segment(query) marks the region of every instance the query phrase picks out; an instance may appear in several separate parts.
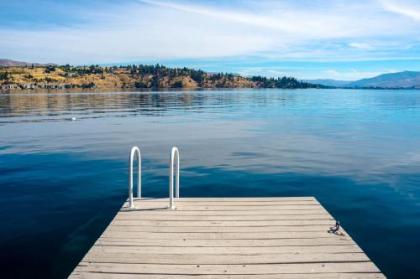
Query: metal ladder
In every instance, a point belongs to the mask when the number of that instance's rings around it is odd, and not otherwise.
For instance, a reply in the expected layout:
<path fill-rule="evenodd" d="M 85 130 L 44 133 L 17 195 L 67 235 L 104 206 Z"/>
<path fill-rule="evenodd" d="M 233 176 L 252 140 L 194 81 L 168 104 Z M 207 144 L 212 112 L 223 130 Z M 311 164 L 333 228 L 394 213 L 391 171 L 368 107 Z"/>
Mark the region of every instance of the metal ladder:
<path fill-rule="evenodd" d="M 169 209 L 175 209 L 175 199 L 179 198 L 179 187 L 180 159 L 179 152 L 178 148 L 174 146 L 171 151 L 170 159 L 169 174 Z M 134 196 L 133 192 L 134 184 L 134 160 L 136 156 L 138 160 L 138 169 L 137 192 L 137 198 L 142 198 L 141 187 L 141 177 L 142 173 L 141 168 L 141 152 L 139 147 L 133 146 L 130 153 L 129 162 L 129 187 L 128 191 L 129 199 L 129 208 L 134 210 Z M 174 195 L 174 179 L 175 181 L 175 198 Z"/>
<path fill-rule="evenodd" d="M 170 163 L 169 172 L 169 208 L 171 209 L 175 209 L 174 198 L 174 176 L 175 174 L 176 183 L 175 196 L 178 200 L 179 196 L 179 180 L 180 164 L 180 160 L 179 151 L 177 147 L 173 147 L 171 151 Z M 174 167 L 174 163 L 176 166 L 176 171 L 175 173 Z"/>
<path fill-rule="evenodd" d="M 134 178 L 134 161 L 135 155 L 137 155 L 138 163 L 138 171 L 137 192 L 137 198 L 141 198 L 141 174 L 142 176 L 141 167 L 141 152 L 139 147 L 135 146 L 131 149 L 129 160 L 129 189 L 128 193 L 129 197 L 129 208 L 134 208 L 133 196 Z"/>

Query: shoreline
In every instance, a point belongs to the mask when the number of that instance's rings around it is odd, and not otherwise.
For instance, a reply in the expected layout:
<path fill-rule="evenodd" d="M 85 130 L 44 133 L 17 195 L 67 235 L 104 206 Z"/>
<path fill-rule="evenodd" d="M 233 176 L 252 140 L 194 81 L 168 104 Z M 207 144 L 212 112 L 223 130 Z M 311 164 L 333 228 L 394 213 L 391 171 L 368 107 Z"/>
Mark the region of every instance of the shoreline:
<path fill-rule="evenodd" d="M 169 87 L 155 88 L 141 88 L 129 87 L 127 88 L 115 87 L 105 88 L 75 88 L 53 89 L 48 88 L 22 89 L 18 89 L 0 90 L 0 95 L 5 95 L 16 94 L 20 95 L 33 94 L 63 94 L 104 93 L 153 93 L 157 92 L 162 93 L 166 92 L 201 91 L 230 91 L 239 90 L 243 91 L 250 90 L 291 90 L 295 91 L 306 90 L 344 90 L 348 91 L 353 90 L 379 90 L 402 91 L 419 91 L 420 88 L 362 88 L 340 87 L 316 88 L 273 88 L 237 87 L 215 88 L 205 88 L 201 87 L 187 88 L 173 88 Z"/>

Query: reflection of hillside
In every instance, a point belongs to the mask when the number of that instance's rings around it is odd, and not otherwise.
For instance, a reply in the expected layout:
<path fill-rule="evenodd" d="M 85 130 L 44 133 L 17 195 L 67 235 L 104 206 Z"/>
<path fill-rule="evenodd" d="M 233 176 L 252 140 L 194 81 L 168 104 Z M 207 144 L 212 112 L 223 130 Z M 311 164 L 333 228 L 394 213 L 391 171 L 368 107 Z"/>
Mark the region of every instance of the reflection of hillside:
<path fill-rule="evenodd" d="M 7 99 L 6 104 L 1 104 L 8 107 L 10 113 L 15 114 L 25 114 L 29 110 L 33 112 L 49 112 L 48 95 L 25 95 L 24 97 L 20 96 L 11 94 L 4 97 Z"/>
<path fill-rule="evenodd" d="M 274 102 L 280 103 L 289 102 L 295 98 L 294 94 L 276 94 L 275 91 L 270 91 L 275 94 L 269 94 L 256 90 L 248 90 L 243 92 L 231 91 L 205 91 L 155 92 L 130 93 L 126 92 L 112 93 L 85 93 L 81 94 L 75 93 L 68 94 L 64 93 L 52 94 L 12 94 L 0 96 L 0 102 L 2 114 L 8 115 L 24 115 L 64 113 L 74 111 L 84 111 L 92 113 L 105 112 L 110 113 L 120 111 L 144 114 L 145 115 L 159 115 L 169 110 L 178 109 L 199 111 L 204 108 L 213 108 L 228 107 L 240 103 L 245 103 L 248 99 L 252 99 L 251 106 L 266 106 Z"/>

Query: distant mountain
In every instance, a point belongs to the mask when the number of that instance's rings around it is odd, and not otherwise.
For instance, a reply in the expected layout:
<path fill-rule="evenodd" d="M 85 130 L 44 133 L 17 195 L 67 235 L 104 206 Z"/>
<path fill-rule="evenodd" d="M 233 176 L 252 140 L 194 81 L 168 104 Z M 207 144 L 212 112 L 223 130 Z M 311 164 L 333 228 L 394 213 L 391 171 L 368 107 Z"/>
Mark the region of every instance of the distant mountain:
<path fill-rule="evenodd" d="M 306 82 L 313 84 L 317 84 L 330 87 L 344 87 L 352 81 L 337 80 L 331 79 L 316 79 L 312 80 L 303 80 Z"/>
<path fill-rule="evenodd" d="M 345 87 L 364 88 L 420 88 L 420 72 L 410 71 L 404 71 L 402 72 L 384 74 L 371 78 L 363 79 L 356 81 L 348 83 Z"/>
<path fill-rule="evenodd" d="M 402 71 L 404 72 L 399 72 L 379 75 L 375 77 L 357 80 L 355 81 L 345 81 L 341 80 L 325 79 L 306 80 L 304 81 L 309 83 L 332 87 L 353 88 L 391 88 L 395 89 L 412 88 L 420 88 L 420 72 L 412 71 Z"/>
<path fill-rule="evenodd" d="M 7 59 L 1 59 L 0 57 L 0 66 L 5 67 L 12 67 L 29 66 L 33 66 L 31 65 L 38 66 L 55 65 L 55 64 L 50 63 L 46 64 L 36 63 L 30 63 L 26 62 L 18 61 Z"/>
<path fill-rule="evenodd" d="M 10 60 L 11 59 L 0 59 L 0 66 L 10 67 L 17 66 L 29 66 L 33 64 L 31 64 L 26 62 Z"/>

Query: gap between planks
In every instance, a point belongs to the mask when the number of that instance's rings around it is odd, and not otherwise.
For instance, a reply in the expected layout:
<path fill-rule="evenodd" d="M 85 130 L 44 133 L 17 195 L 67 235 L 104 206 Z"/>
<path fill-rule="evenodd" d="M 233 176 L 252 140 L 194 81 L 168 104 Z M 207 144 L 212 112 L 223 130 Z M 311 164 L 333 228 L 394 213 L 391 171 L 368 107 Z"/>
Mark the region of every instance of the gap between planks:
<path fill-rule="evenodd" d="M 176 210 L 167 210 L 168 199 L 149 200 L 145 199 L 135 199 L 135 210 L 128 210 L 123 207 L 71 275 L 72 278 L 147 278 L 151 279 L 168 278 L 186 278 L 193 277 L 198 279 L 225 278 L 385 278 L 347 233 L 341 236 L 327 233 L 328 228 L 336 222 L 314 197 L 301 198 L 183 198 L 175 200 Z"/>

